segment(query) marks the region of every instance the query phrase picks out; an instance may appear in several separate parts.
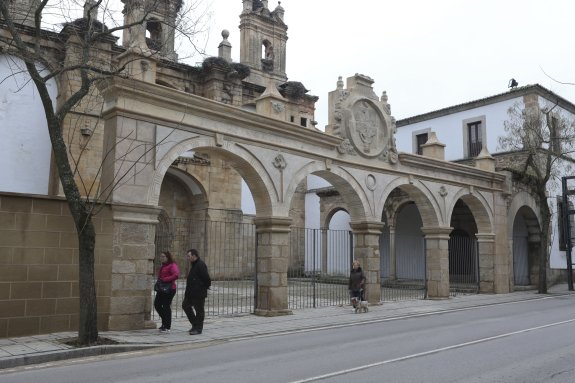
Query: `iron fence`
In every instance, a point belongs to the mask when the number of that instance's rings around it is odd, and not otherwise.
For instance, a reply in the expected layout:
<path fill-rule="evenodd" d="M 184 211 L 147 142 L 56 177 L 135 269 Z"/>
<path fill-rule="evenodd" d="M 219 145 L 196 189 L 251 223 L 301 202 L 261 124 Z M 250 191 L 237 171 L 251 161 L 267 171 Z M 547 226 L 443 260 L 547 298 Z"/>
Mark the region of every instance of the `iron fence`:
<path fill-rule="evenodd" d="M 349 272 L 353 258 L 353 241 L 352 232 L 345 230 L 313 229 L 304 228 L 292 228 L 290 235 L 290 249 L 288 265 L 288 309 L 311 308 L 347 304 L 349 300 L 348 284 Z"/>
<path fill-rule="evenodd" d="M 381 280 L 381 301 L 388 301 L 411 300 L 425 299 L 427 293 L 426 276 L 425 243 L 423 236 L 408 234 L 395 234 L 393 250 L 391 252 L 390 237 L 389 230 L 385 230 L 380 240 Z"/>
<path fill-rule="evenodd" d="M 450 296 L 454 296 L 464 294 L 475 294 L 479 293 L 479 271 L 478 244 L 476 238 L 455 235 L 450 237 L 449 242 L 449 272 Z"/>
<path fill-rule="evenodd" d="M 181 271 L 177 292 L 172 305 L 174 317 L 181 317 L 185 315 L 181 309 L 185 285 L 185 277 L 189 268 L 186 253 L 189 248 L 196 248 L 208 266 L 213 282 L 206 303 L 206 316 L 232 316 L 252 313 L 255 309 L 256 279 L 256 232 L 254 223 L 236 222 L 198 221 L 187 219 L 173 219 L 158 225 L 156 232 L 156 250 L 158 256 L 162 250 L 170 250 L 175 256 Z M 288 280 L 288 308 L 292 310 L 307 308 L 349 304 L 348 280 L 353 258 L 353 235 L 351 231 L 301 228 L 293 227 L 289 239 Z M 381 265 L 381 301 L 426 299 L 425 241 L 422 236 L 396 235 L 394 257 L 390 253 L 389 234 L 383 234 L 380 243 Z M 455 236 L 449 242 L 450 294 L 477 293 L 479 289 L 479 278 L 477 240 Z M 155 266 L 156 274 L 159 267 L 159 257 L 156 257 Z M 151 279 L 150 285 L 155 281 L 155 275 Z"/>
<path fill-rule="evenodd" d="M 186 219 L 172 219 L 161 223 L 157 226 L 155 242 L 156 246 L 155 271 L 151 284 L 155 281 L 159 267 L 159 254 L 165 250 L 169 250 L 175 257 L 180 269 L 180 278 L 177 283 L 178 288 L 172 304 L 172 313 L 175 318 L 186 316 L 181 307 L 185 289 L 185 279 L 190 266 L 186 256 L 187 250 L 191 248 L 197 248 L 208 269 L 213 282 L 206 301 L 206 316 L 231 316 L 252 313 L 254 309 L 255 284 L 256 238 L 255 226 L 251 223 L 239 222 L 201 221 Z M 152 318 L 156 315 L 153 309 Z"/>

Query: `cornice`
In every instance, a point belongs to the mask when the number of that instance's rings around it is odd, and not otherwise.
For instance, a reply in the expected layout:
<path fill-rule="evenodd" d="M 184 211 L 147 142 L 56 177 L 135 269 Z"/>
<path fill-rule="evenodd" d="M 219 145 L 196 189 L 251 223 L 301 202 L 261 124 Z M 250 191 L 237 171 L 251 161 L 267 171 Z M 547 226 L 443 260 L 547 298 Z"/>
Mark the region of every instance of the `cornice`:
<path fill-rule="evenodd" d="M 533 85 L 529 85 L 511 90 L 507 92 L 468 102 L 433 111 L 399 120 L 396 123 L 398 128 L 404 126 L 429 120 L 481 107 L 524 96 L 530 94 L 535 94 L 546 99 L 557 103 L 562 108 L 574 114 L 575 114 L 575 104 L 549 90 L 538 84 Z"/>
<path fill-rule="evenodd" d="M 140 81 L 115 77 L 104 80 L 98 85 L 107 103 L 112 100 L 112 104 L 104 112 L 104 118 L 111 114 L 124 112 L 130 114 L 136 113 L 141 116 L 157 120 L 164 120 L 172 124 L 181 125 L 181 115 L 173 115 L 173 117 L 159 116 L 142 109 L 135 110 L 135 106 L 131 106 L 126 102 L 117 102 L 121 99 L 127 100 L 132 99 L 139 103 L 150 104 L 181 113 L 203 117 L 227 123 L 250 130 L 263 132 L 330 149 L 334 149 L 341 144 L 342 139 L 325 133 L 316 129 L 306 128 L 296 124 L 274 119 L 236 107 L 166 87 Z M 206 130 L 200 126 L 193 126 L 197 130 Z M 207 131 L 214 133 L 213 129 Z"/>
<path fill-rule="evenodd" d="M 503 174 L 483 170 L 465 165 L 457 164 L 452 162 L 439 160 L 427 157 L 406 153 L 399 153 L 399 162 L 403 165 L 411 166 L 415 168 L 428 170 L 434 172 L 438 172 L 443 175 L 447 175 L 451 174 L 460 177 L 471 178 L 476 180 L 480 180 L 484 182 L 493 182 L 503 184 L 507 177 Z"/>

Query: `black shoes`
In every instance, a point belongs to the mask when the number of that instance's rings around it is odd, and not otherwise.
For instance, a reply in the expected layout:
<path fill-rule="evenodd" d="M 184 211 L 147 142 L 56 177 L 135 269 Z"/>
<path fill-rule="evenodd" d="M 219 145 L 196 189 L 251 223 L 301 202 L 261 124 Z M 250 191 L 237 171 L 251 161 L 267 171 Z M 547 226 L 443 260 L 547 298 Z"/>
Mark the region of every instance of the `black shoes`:
<path fill-rule="evenodd" d="M 197 335 L 202 333 L 202 330 L 200 330 L 192 328 L 192 329 L 189 330 L 189 334 L 192 335 Z"/>

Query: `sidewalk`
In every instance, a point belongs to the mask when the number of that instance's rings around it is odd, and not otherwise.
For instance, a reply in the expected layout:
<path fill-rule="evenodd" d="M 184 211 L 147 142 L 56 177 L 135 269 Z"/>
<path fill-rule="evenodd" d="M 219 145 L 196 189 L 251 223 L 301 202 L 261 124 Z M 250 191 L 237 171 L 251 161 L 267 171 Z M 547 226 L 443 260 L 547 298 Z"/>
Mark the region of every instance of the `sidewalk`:
<path fill-rule="evenodd" d="M 426 315 L 452 310 L 457 310 L 481 306 L 536 299 L 546 297 L 533 291 L 523 291 L 507 294 L 485 294 L 460 296 L 444 300 L 423 300 L 392 302 L 370 306 L 369 312 L 364 314 L 355 314 L 350 306 L 299 310 L 288 316 L 270 317 L 262 317 L 251 315 L 229 318 L 207 318 L 204 327 L 204 334 L 191 336 L 187 332 L 190 326 L 186 319 L 178 318 L 173 322 L 170 334 L 160 334 L 157 329 L 100 332 L 100 336 L 116 341 L 118 345 L 99 346 L 83 348 L 75 348 L 62 343 L 63 339 L 75 338 L 77 332 L 66 332 L 25 337 L 0 339 L 0 370 L 8 368 L 67 359 L 131 351 L 160 346 L 184 344 L 193 344 L 220 341 L 229 341 L 245 338 L 295 331 L 309 331 L 326 327 L 339 326 L 346 326 L 354 324 L 398 319 L 405 316 Z M 565 283 L 551 288 L 548 295 L 575 294 L 568 290 Z"/>

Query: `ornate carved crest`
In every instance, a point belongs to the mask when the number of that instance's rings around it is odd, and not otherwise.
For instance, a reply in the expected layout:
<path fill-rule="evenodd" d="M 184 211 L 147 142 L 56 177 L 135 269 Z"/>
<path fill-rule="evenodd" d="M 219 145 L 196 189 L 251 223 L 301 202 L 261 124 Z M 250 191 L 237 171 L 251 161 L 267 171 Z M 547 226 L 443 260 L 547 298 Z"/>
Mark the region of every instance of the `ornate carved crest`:
<path fill-rule="evenodd" d="M 394 140 L 395 126 L 395 120 L 390 114 L 390 106 L 387 101 L 387 95 L 385 91 L 380 100 L 375 94 L 372 87 L 373 80 L 367 76 L 357 74 L 347 79 L 347 89 L 343 89 L 343 80 L 339 79 L 337 85 L 337 89 L 330 94 L 330 119 L 327 131 L 344 139 L 338 150 L 340 154 L 358 154 L 364 157 L 376 159 L 394 164 L 399 160 Z"/>

